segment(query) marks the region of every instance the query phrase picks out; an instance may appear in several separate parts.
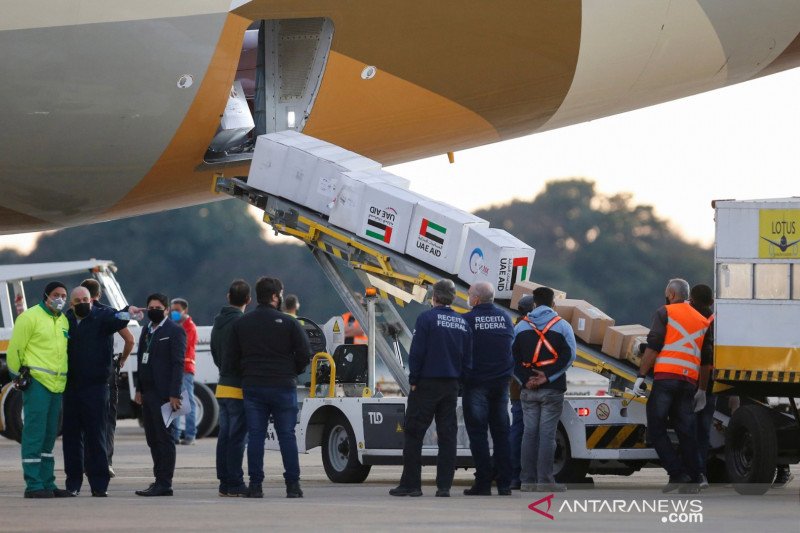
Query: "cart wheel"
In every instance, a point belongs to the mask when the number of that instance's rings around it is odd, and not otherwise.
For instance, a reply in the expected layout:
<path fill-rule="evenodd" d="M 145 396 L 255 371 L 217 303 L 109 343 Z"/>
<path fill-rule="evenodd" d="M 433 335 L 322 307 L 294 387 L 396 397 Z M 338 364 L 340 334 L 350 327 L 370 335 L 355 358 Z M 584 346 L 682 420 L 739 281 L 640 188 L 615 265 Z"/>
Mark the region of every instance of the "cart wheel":
<path fill-rule="evenodd" d="M 559 423 L 556 434 L 556 447 L 554 467 L 553 473 L 556 480 L 560 483 L 580 483 L 584 481 L 589 467 L 589 461 L 584 459 L 576 459 L 571 456 L 571 449 L 566 431 Z"/>
<path fill-rule="evenodd" d="M 757 405 L 745 405 L 736 410 L 731 419 L 726 432 L 725 458 L 729 479 L 738 493 L 748 495 L 759 495 L 767 492 L 773 480 L 777 462 L 777 440 L 776 431 L 768 409 Z"/>
<path fill-rule="evenodd" d="M 359 460 L 357 444 L 354 432 L 346 417 L 341 414 L 336 414 L 326 425 L 323 433 L 322 452 L 323 465 L 328 478 L 335 483 L 361 483 L 366 479 L 371 469 L 370 465 L 362 465 Z"/>

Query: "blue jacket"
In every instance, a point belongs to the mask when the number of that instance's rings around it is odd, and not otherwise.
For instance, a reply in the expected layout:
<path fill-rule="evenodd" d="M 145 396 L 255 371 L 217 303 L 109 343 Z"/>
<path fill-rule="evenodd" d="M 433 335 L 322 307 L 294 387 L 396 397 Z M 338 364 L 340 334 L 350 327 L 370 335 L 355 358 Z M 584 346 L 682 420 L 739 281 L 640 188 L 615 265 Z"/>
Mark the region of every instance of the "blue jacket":
<path fill-rule="evenodd" d="M 151 335 L 149 331 L 149 325 L 142 328 L 137 352 L 138 368 L 136 386 L 138 392 L 155 396 L 165 403 L 171 397 L 180 398 L 183 380 L 184 360 L 187 342 L 184 328 L 180 325 L 167 318 Z M 148 363 L 143 363 L 144 354 L 149 350 Z"/>
<path fill-rule="evenodd" d="M 463 315 L 472 330 L 473 340 L 473 349 L 472 366 L 465 378 L 465 383 L 472 384 L 501 379 L 507 380 L 512 374 L 514 363 L 511 349 L 515 334 L 512 320 L 506 312 L 491 303 L 477 304 L 471 311 Z"/>
<path fill-rule="evenodd" d="M 417 385 L 420 379 L 435 378 L 462 378 L 471 367 L 472 351 L 472 334 L 464 318 L 447 306 L 438 306 L 420 314 L 417 319 L 409 356 L 409 381 L 411 385 Z"/>
<path fill-rule="evenodd" d="M 117 319 L 115 310 L 109 307 L 93 305 L 89 315 L 85 318 L 78 321 L 72 309 L 64 313 L 70 324 L 68 347 L 68 371 L 67 388 L 107 383 L 112 372 L 113 356 L 113 335 L 118 331 L 127 327 L 129 321 Z"/>
<path fill-rule="evenodd" d="M 566 371 L 574 363 L 576 356 L 576 343 L 572 327 L 567 321 L 562 319 L 555 323 L 544 336 L 558 353 L 558 358 L 555 363 L 534 368 L 544 373 L 549 381 L 539 388 L 543 388 L 566 391 Z M 516 335 L 512 349 L 515 361 L 514 375 L 523 387 L 532 373 L 530 368 L 524 367 L 522 363 L 530 363 L 540 337 L 525 320 L 519 322 L 515 328 Z M 528 314 L 528 319 L 541 331 L 558 314 L 548 306 L 538 306 Z M 539 361 L 545 361 L 554 357 L 543 345 L 540 351 Z"/>

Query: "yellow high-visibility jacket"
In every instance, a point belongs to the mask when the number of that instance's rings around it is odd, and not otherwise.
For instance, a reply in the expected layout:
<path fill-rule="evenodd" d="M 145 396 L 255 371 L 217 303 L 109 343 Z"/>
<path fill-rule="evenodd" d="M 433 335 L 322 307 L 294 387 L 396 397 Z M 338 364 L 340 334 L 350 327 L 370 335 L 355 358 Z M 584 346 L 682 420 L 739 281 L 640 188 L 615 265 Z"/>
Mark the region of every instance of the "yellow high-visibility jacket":
<path fill-rule="evenodd" d="M 68 365 L 67 348 L 69 333 L 69 322 L 62 312 L 55 316 L 42 302 L 18 316 L 13 329 L 7 352 L 7 363 L 13 373 L 18 373 L 21 366 L 28 366 L 31 370 L 31 376 L 53 393 L 63 393 L 66 385 Z"/>

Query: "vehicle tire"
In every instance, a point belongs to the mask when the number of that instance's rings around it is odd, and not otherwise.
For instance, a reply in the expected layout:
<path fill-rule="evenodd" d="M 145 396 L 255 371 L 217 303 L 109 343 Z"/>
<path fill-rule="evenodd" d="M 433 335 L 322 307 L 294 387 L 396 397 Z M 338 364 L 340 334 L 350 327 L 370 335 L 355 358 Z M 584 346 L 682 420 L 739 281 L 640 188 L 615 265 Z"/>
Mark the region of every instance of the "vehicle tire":
<path fill-rule="evenodd" d="M 729 483 L 727 468 L 725 461 L 717 457 L 708 457 L 706 468 L 707 472 L 707 479 L 710 484 L 724 484 Z"/>
<path fill-rule="evenodd" d="M 354 432 L 350 424 L 344 415 L 338 414 L 328 421 L 323 431 L 322 454 L 323 465 L 327 476 L 333 483 L 361 483 L 367 478 L 371 468 L 369 465 L 362 465 L 359 460 L 357 444 Z"/>
<path fill-rule="evenodd" d="M 735 411 L 726 430 L 725 447 L 725 458 L 728 476 L 738 494 L 757 495 L 766 493 L 770 487 L 775 474 L 777 455 L 777 437 L 775 428 L 769 410 L 759 405 L 744 405 Z"/>
<path fill-rule="evenodd" d="M 16 441 L 21 442 L 23 423 L 23 396 L 22 392 L 13 389 L 9 391 L 4 405 L 5 427 L 4 435 L 8 438 Z"/>
<path fill-rule="evenodd" d="M 589 460 L 572 458 L 571 453 L 571 449 L 566 431 L 563 426 L 559 423 L 556 434 L 556 448 L 553 474 L 557 482 L 562 483 L 579 483 L 584 482 L 589 468 Z"/>
<path fill-rule="evenodd" d="M 196 425 L 197 431 L 196 438 L 203 438 L 209 435 L 218 425 L 219 408 L 214 394 L 208 386 L 202 383 L 194 383 L 194 392 L 196 407 Z"/>

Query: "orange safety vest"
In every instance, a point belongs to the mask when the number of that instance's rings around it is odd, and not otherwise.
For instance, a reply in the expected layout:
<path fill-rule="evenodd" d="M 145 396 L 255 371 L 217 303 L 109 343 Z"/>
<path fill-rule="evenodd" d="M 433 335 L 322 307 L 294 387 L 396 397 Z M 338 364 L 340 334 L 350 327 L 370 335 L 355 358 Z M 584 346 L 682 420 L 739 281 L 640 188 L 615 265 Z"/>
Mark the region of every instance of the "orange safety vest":
<path fill-rule="evenodd" d="M 354 336 L 353 344 L 368 344 L 368 336 L 361 334 L 363 335 Z M 347 327 L 349 320 L 352 315 L 352 313 L 348 311 L 343 314 L 342 317 L 344 323 L 344 327 Z M 359 325 L 358 320 L 354 321 L 354 325 Z"/>
<path fill-rule="evenodd" d="M 550 320 L 542 330 L 539 330 L 527 316 L 523 316 L 523 320 L 527 322 L 538 335 L 539 339 L 530 363 L 522 362 L 523 367 L 528 368 L 535 366 L 539 367 L 554 364 L 558 359 L 558 353 L 546 338 L 545 335 L 555 323 L 562 319 L 559 315 Z M 553 356 L 554 358 L 539 362 L 540 351 L 543 345 Z"/>
<path fill-rule="evenodd" d="M 709 326 L 710 322 L 698 312 L 687 302 L 672 304 L 666 306 L 668 318 L 664 346 L 657 356 L 653 373 L 673 374 L 684 377 L 696 382 L 698 380 L 701 361 L 701 350 L 705 334 Z"/>

